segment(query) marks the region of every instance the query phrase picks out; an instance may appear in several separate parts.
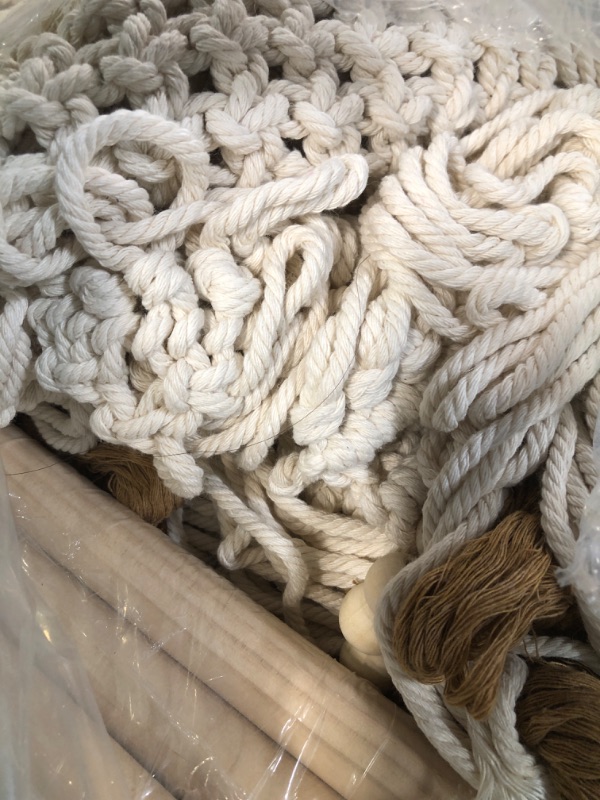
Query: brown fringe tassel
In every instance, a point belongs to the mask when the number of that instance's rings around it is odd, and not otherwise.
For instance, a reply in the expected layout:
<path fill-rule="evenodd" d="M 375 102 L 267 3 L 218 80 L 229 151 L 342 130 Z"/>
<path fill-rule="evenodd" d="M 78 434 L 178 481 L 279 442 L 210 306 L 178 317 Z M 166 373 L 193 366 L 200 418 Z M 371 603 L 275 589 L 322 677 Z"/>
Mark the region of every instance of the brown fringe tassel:
<path fill-rule="evenodd" d="M 560 588 L 554 577 L 554 566 L 549 552 L 544 548 L 539 515 L 518 511 L 508 516 L 492 531 L 469 543 L 452 559 L 422 576 L 402 603 L 395 620 L 393 644 L 398 661 L 407 674 L 426 684 L 445 682 L 445 696 L 449 704 L 465 707 L 475 719 L 485 719 L 493 710 L 507 654 L 532 627 L 535 620 L 545 623 L 571 613 L 574 602 L 569 590 Z"/>
<path fill-rule="evenodd" d="M 181 506 L 183 501 L 169 490 L 160 479 L 153 464 L 152 457 L 126 447 L 106 444 L 101 444 L 87 453 L 74 457 L 74 462 L 80 464 L 91 473 L 100 476 L 106 480 L 106 488 L 117 500 L 135 512 L 144 520 L 154 525 L 159 525 L 177 508 Z"/>
<path fill-rule="evenodd" d="M 121 446 L 102 443 L 86 454 L 73 455 L 56 451 L 65 461 L 77 468 L 88 477 L 99 476 L 102 486 L 120 502 L 136 513 L 145 521 L 157 526 L 167 519 L 174 510 L 182 505 L 183 501 L 167 489 L 159 477 L 153 464 L 152 457 L 129 448 Z M 16 417 L 15 423 L 32 438 L 48 447 L 31 417 L 21 414 Z"/>
<path fill-rule="evenodd" d="M 537 755 L 546 767 L 550 777 L 562 800 L 598 800 L 600 796 L 600 680 L 592 674 L 564 663 L 548 662 L 535 662 L 530 665 L 529 676 L 516 706 L 517 726 L 522 742 Z"/>

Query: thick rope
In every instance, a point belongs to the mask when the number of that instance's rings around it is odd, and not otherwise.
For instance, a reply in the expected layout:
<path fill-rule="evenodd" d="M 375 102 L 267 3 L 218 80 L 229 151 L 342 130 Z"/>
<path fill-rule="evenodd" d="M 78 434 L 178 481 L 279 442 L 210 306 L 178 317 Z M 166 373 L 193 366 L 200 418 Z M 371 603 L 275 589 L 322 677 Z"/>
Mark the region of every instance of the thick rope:
<path fill-rule="evenodd" d="M 387 667 L 417 721 L 446 758 L 487 798 L 546 798 L 546 777 L 517 736 L 514 707 L 528 668 L 515 649 L 508 656 L 494 711 L 485 723 L 445 704 L 438 690 L 409 679 L 392 657 L 391 633 L 398 606 L 420 576 L 442 564 L 495 524 L 511 489 L 536 470 L 542 470 L 542 524 L 547 544 L 561 566 L 572 552 L 585 497 L 594 482 L 590 436 L 598 411 L 600 352 L 600 202 L 600 69 L 592 54 L 547 43 L 527 51 L 442 21 L 380 30 L 342 21 L 320 0 L 258 0 L 250 13 L 240 0 L 216 0 L 209 7 L 195 0 L 82 0 L 65 14 L 55 30 L 24 39 L 7 62 L 0 88 L 0 425 L 7 425 L 18 411 L 29 415 L 49 446 L 75 455 L 89 452 L 100 442 L 130 448 L 152 459 L 154 471 L 172 494 L 189 502 L 168 520 L 169 535 L 233 571 L 246 589 L 335 654 L 340 640 L 334 623 L 344 593 L 364 578 L 372 561 L 395 550 L 412 560 L 390 586 L 379 612 L 379 635 Z M 594 623 L 583 614 L 591 644 L 597 644 Z"/>

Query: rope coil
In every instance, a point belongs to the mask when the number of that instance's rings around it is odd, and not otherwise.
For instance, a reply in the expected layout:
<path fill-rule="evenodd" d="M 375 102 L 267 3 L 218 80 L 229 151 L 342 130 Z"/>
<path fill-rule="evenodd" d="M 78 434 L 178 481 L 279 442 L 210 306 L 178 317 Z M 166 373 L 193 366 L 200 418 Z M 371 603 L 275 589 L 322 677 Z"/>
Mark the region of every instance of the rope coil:
<path fill-rule="evenodd" d="M 600 202 L 600 68 L 592 52 L 544 43 L 524 51 L 497 37 L 479 35 L 437 17 L 424 24 L 378 30 L 341 20 L 322 0 L 257 0 L 250 12 L 240 0 L 217 0 L 209 6 L 195 0 L 82 0 L 64 13 L 54 29 L 22 40 L 0 79 L 0 426 L 26 413 L 49 446 L 78 457 L 106 444 L 139 452 L 150 487 L 161 486 L 160 514 L 186 500 L 166 521 L 170 536 L 234 571 L 234 579 L 334 655 L 342 644 L 336 619 L 344 593 L 363 580 L 373 561 L 396 551 L 409 563 L 391 583 L 380 605 L 377 626 L 385 664 L 411 712 L 438 749 L 478 790 L 480 799 L 548 797 L 546 775 L 518 738 L 514 708 L 528 675 L 513 631 L 483 705 L 456 694 L 476 715 L 446 704 L 440 688 L 419 682 L 400 668 L 392 646 L 395 615 L 423 576 L 442 567 L 499 523 L 512 490 L 534 472 L 540 472 L 543 543 L 561 567 L 569 564 L 585 499 L 597 478 L 590 449 L 600 396 Z M 561 655 L 568 647 L 557 637 L 547 641 L 545 656 Z M 600 641 L 592 621 L 583 613 L 587 637 L 595 649 Z"/>

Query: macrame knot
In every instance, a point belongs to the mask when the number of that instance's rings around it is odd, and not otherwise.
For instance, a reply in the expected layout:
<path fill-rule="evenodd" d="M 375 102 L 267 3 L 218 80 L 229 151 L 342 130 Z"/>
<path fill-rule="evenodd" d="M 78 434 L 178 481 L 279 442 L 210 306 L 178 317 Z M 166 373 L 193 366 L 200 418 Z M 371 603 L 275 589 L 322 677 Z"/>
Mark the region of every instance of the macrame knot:
<path fill-rule="evenodd" d="M 125 316 L 133 313 L 135 304 L 132 294 L 126 291 L 118 277 L 105 270 L 89 267 L 79 267 L 72 270 L 69 279 L 70 288 L 80 300 L 85 312 L 99 319 L 106 319 Z"/>
<path fill-rule="evenodd" d="M 322 0 L 110 0 L 83 0 L 62 6 L 49 32 L 29 37 L 15 47 L 0 86 L 0 425 L 19 413 L 30 415 L 45 442 L 62 453 L 81 454 L 99 445 L 113 447 L 130 469 L 99 451 L 98 475 L 126 502 L 154 522 L 175 508 L 163 527 L 177 542 L 232 570 L 230 578 L 335 657 L 341 652 L 339 613 L 343 598 L 365 578 L 373 560 L 394 552 L 404 564 L 376 612 L 383 663 L 417 722 L 438 749 L 483 796 L 520 800 L 548 795 L 545 774 L 516 735 L 514 706 L 525 681 L 533 631 L 540 656 L 568 655 L 580 661 L 587 651 L 576 606 L 553 580 L 554 562 L 569 564 L 589 490 L 596 479 L 591 452 L 600 399 L 600 156 L 600 66 L 593 49 L 543 40 L 524 48 L 432 12 L 424 24 L 373 26 L 352 23 Z M 507 503 L 534 473 L 542 490 L 532 507 L 520 497 L 510 533 L 489 530 L 510 513 Z M 392 651 L 396 611 L 406 601 L 408 610 L 397 631 L 401 666 Z M 598 647 L 600 633 L 582 612 L 591 646 Z M 544 630 L 570 635 L 544 640 Z"/>
<path fill-rule="evenodd" d="M 209 302 L 216 313 L 223 316 L 237 318 L 247 316 L 262 293 L 260 282 L 244 267 L 236 263 L 231 254 L 219 249 L 197 250 L 188 261 L 188 269 L 193 275 L 196 287 L 201 296 Z"/>

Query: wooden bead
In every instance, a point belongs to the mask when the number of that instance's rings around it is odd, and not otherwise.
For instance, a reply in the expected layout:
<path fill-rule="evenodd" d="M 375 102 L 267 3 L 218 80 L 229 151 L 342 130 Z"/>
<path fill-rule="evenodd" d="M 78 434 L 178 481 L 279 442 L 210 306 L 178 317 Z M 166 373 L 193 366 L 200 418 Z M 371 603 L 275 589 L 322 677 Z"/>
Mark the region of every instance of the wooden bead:
<path fill-rule="evenodd" d="M 354 673 L 370 681 L 376 686 L 382 690 L 386 690 L 392 687 L 391 679 L 387 671 L 383 659 L 381 655 L 369 655 L 361 652 L 355 648 L 346 641 L 343 644 L 340 651 L 339 659 L 341 663 Z"/>
<path fill-rule="evenodd" d="M 362 653 L 374 655 L 380 652 L 374 628 L 374 615 L 366 601 L 362 583 L 352 588 L 345 596 L 340 607 L 339 622 L 341 631 L 346 641 Z"/>
<path fill-rule="evenodd" d="M 381 596 L 386 585 L 406 564 L 406 560 L 400 553 L 394 552 L 375 561 L 368 571 L 363 585 L 366 602 L 374 614 Z"/>

